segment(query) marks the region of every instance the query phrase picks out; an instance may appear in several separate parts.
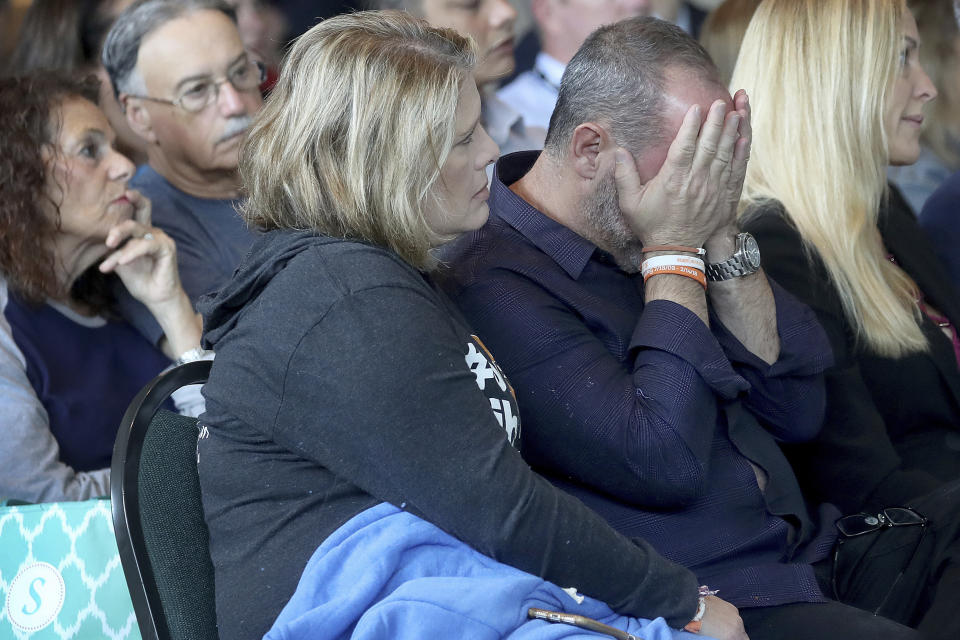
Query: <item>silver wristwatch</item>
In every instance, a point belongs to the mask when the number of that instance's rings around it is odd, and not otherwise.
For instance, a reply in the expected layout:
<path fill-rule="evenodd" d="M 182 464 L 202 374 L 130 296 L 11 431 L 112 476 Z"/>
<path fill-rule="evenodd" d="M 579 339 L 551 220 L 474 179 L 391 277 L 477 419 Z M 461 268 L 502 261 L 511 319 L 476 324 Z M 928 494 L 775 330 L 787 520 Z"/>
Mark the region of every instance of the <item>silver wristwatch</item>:
<path fill-rule="evenodd" d="M 736 249 L 732 257 L 722 262 L 706 264 L 706 276 L 710 282 L 723 281 L 752 274 L 758 271 L 761 265 L 760 254 L 758 244 L 751 234 L 743 232 L 736 235 Z"/>

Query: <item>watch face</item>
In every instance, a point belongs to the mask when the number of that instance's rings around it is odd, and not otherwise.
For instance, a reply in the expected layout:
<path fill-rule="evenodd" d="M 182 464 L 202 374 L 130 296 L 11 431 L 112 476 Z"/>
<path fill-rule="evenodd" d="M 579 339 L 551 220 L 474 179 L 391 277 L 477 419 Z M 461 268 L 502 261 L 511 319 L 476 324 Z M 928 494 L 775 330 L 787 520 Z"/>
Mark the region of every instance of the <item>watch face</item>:
<path fill-rule="evenodd" d="M 750 267 L 757 269 L 759 268 L 761 263 L 759 247 L 754 237 L 749 234 L 744 234 L 743 249 L 743 253 L 746 260 Z"/>

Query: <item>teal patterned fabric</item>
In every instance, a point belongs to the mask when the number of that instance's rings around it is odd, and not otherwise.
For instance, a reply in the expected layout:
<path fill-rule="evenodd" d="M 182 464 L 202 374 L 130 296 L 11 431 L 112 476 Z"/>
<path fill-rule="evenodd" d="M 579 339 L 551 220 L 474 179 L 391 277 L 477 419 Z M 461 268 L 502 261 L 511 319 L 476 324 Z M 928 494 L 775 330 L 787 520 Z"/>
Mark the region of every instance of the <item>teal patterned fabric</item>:
<path fill-rule="evenodd" d="M 84 501 L 0 507 L 0 640 L 55 640 L 97 638 L 116 640 L 141 639 L 118 555 L 108 498 Z"/>

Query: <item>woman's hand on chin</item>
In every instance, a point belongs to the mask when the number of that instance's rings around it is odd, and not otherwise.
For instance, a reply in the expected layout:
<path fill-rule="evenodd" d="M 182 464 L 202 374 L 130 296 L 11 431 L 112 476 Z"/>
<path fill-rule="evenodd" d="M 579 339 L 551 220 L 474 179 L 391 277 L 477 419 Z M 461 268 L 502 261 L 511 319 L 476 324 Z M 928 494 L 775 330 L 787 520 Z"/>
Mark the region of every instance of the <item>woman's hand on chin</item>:
<path fill-rule="evenodd" d="M 120 223 L 109 229 L 105 244 L 111 251 L 100 264 L 99 269 L 102 273 L 115 272 L 133 296 L 151 309 L 153 305 L 164 304 L 178 297 L 182 292 L 177 265 L 175 243 L 162 231 L 150 225 L 150 201 L 134 190 L 128 190 L 125 194 L 134 206 L 133 218 Z"/>
<path fill-rule="evenodd" d="M 99 269 L 102 273 L 116 273 L 132 296 L 144 304 L 160 324 L 166 337 L 164 351 L 173 358 L 199 345 L 201 322 L 182 287 L 179 276 L 175 242 L 161 230 L 150 225 L 150 201 L 134 190 L 125 193 L 135 207 L 133 219 L 122 222 L 110 229 L 106 241 L 107 247 L 112 250 L 100 264 Z"/>

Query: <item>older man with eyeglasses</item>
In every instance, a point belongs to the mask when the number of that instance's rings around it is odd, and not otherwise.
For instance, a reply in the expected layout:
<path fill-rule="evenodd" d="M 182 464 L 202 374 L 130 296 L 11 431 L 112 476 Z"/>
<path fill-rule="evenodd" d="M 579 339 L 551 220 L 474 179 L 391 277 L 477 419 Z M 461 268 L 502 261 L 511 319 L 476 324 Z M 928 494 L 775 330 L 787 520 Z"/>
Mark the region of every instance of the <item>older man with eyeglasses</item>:
<path fill-rule="evenodd" d="M 176 240 L 182 283 L 191 300 L 219 288 L 231 275 L 253 239 L 235 210 L 240 191 L 238 152 L 245 133 L 262 102 L 259 87 L 264 78 L 262 66 L 244 48 L 233 11 L 225 3 L 212 0 L 149 0 L 135 4 L 118 18 L 105 41 L 102 60 L 132 129 L 146 141 L 148 161 L 130 183 L 153 202 L 153 222 Z"/>

